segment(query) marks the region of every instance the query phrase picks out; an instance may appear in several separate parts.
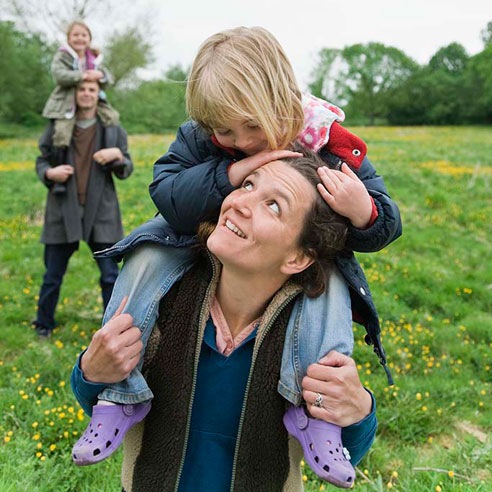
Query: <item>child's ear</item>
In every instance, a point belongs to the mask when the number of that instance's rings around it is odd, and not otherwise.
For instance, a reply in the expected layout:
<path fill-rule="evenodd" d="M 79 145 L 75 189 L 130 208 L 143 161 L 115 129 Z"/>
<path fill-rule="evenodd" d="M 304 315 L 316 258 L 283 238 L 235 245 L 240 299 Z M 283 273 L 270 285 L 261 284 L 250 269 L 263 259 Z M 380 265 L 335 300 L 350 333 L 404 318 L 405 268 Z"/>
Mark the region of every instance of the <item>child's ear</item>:
<path fill-rule="evenodd" d="M 301 272 L 305 270 L 314 263 L 314 259 L 303 251 L 298 250 L 286 259 L 285 263 L 281 267 L 281 272 L 288 275 L 293 275 Z"/>

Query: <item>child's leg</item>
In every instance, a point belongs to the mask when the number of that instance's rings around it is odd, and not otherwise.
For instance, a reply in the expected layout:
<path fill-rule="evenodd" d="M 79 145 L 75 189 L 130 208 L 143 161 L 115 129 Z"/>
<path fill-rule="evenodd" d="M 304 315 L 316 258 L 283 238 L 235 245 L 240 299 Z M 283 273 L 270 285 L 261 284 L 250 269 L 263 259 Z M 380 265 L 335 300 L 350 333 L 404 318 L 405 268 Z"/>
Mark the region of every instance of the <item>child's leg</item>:
<path fill-rule="evenodd" d="M 70 118 L 56 119 L 54 125 L 53 142 L 53 146 L 62 148 L 65 147 L 69 147 L 75 124 L 75 117 Z"/>
<path fill-rule="evenodd" d="M 345 354 L 351 354 L 353 347 L 352 315 L 349 291 L 345 281 L 338 270 L 334 269 L 329 278 L 328 288 L 322 296 L 314 299 L 303 296 L 296 302 L 288 324 L 282 359 L 281 372 L 278 391 L 295 406 L 290 406 L 284 417 L 284 423 L 289 433 L 299 441 L 303 448 L 305 458 L 312 469 L 319 477 L 339 487 L 347 488 L 352 486 L 355 478 L 355 472 L 343 447 L 340 427 L 312 417 L 302 405 L 302 380 L 309 365 L 318 361 L 332 349 Z M 321 394 L 317 405 L 323 404 Z"/>
<path fill-rule="evenodd" d="M 116 125 L 119 124 L 119 112 L 110 105 L 106 100 L 100 97 L 98 101 L 97 108 L 97 113 L 101 120 L 104 126 Z"/>
<path fill-rule="evenodd" d="M 286 332 L 278 391 L 282 396 L 295 405 L 299 405 L 302 401 L 301 383 L 309 365 L 318 361 L 332 349 L 350 356 L 353 349 L 353 335 L 351 305 L 350 296 L 347 284 L 335 266 L 330 275 L 327 289 L 321 296 L 314 298 L 300 297 L 295 303 Z"/>
<path fill-rule="evenodd" d="M 144 345 L 140 362 L 127 379 L 119 383 L 110 385 L 99 395 L 100 399 L 122 404 L 137 403 L 152 399 L 153 395 L 140 371 L 143 361 L 143 356 L 148 339 L 158 316 L 158 309 L 160 301 L 176 281 L 180 280 L 183 275 L 192 265 L 195 254 L 190 248 L 182 248 L 166 247 L 154 244 L 144 243 L 126 257 L 123 267 L 115 283 L 110 301 L 104 314 L 103 325 L 111 319 L 124 297 L 129 296 L 123 312 L 132 315 L 134 324 L 142 331 L 141 339 Z"/>
<path fill-rule="evenodd" d="M 75 118 L 73 117 L 69 119 L 56 119 L 54 122 L 53 145 L 53 165 L 57 166 L 62 164 L 66 164 L 66 152 L 71 140 L 72 135 L 75 123 Z M 66 183 L 54 183 L 51 189 L 52 193 L 58 195 L 62 195 L 66 193 Z"/>
<path fill-rule="evenodd" d="M 74 446 L 71 454 L 76 465 L 90 465 L 103 460 L 114 452 L 120 445 L 126 432 L 134 425 L 144 419 L 150 409 L 150 401 L 153 395 L 140 371 L 143 361 L 143 353 L 158 315 L 159 302 L 173 284 L 180 279 L 193 262 L 194 252 L 189 248 L 176 248 L 144 243 L 127 256 L 123 267 L 116 281 L 111 298 L 103 318 L 103 325 L 112 317 L 124 297 L 129 297 L 123 312 L 131 314 L 135 325 L 141 329 L 144 348 L 138 365 L 126 380 L 116 384 L 109 385 L 99 396 L 100 402 L 93 409 L 93 414 L 86 430 Z"/>

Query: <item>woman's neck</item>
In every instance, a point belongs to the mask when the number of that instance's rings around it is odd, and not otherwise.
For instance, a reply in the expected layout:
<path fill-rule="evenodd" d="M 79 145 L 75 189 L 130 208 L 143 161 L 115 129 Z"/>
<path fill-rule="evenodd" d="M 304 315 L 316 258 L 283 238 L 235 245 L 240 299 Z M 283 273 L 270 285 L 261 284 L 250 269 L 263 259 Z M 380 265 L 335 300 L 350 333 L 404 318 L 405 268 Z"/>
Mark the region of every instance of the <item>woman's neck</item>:
<path fill-rule="evenodd" d="M 249 277 L 235 272 L 231 272 L 224 268 L 221 273 L 221 277 L 216 292 L 216 297 L 233 336 L 237 334 L 245 327 L 258 318 L 262 316 L 270 300 L 285 282 L 287 278 L 272 279 L 271 277 L 267 279 L 263 276 Z"/>

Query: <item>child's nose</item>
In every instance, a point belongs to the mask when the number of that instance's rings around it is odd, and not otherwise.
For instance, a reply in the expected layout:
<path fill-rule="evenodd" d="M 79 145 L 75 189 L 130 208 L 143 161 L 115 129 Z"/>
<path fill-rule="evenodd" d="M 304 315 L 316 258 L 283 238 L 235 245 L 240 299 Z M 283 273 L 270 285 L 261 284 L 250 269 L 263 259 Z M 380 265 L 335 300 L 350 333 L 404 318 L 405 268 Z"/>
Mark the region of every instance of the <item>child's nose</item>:
<path fill-rule="evenodd" d="M 243 148 L 247 147 L 250 141 L 250 137 L 246 134 L 245 133 L 241 133 L 241 134 L 236 135 L 235 142 L 235 146 L 239 148 Z"/>

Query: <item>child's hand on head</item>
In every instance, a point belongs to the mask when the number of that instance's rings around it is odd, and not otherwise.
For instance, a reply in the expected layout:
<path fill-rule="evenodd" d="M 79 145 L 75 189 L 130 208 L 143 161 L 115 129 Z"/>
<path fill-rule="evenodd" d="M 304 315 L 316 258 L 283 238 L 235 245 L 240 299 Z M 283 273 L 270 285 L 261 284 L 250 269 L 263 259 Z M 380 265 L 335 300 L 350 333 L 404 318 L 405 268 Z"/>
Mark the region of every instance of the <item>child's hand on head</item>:
<path fill-rule="evenodd" d="M 83 80 L 86 81 L 98 81 L 103 78 L 104 78 L 104 73 L 102 72 L 103 71 L 90 69 L 91 70 L 86 70 L 83 75 Z"/>
<path fill-rule="evenodd" d="M 317 184 L 318 190 L 325 201 L 335 212 L 349 219 L 352 225 L 357 228 L 363 229 L 369 226 L 372 213 L 372 200 L 364 184 L 355 173 L 351 170 L 347 164 L 343 163 L 340 171 L 331 169 L 327 167 L 319 167 L 318 174 L 322 183 Z"/>
<path fill-rule="evenodd" d="M 260 167 L 273 161 L 280 160 L 285 158 L 302 156 L 302 154 L 288 150 L 265 150 L 258 153 L 235 162 L 228 168 L 228 176 L 232 185 L 236 187 L 240 186 L 244 179 L 254 171 Z"/>

